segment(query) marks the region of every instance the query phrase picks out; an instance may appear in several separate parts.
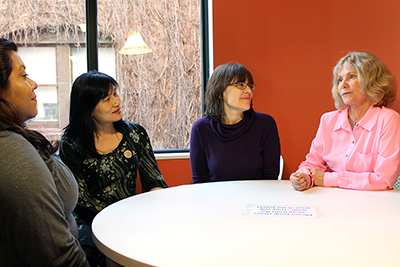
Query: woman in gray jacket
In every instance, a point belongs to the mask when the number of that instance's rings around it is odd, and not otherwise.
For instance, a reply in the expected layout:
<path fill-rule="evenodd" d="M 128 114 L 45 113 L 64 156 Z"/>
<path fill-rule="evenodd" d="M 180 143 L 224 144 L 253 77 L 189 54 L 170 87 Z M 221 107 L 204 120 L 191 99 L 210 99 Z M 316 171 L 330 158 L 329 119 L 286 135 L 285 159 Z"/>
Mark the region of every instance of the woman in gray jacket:
<path fill-rule="evenodd" d="M 78 196 L 78 188 L 72 173 L 54 153 L 57 149 L 44 137 L 40 133 L 27 129 L 24 122 L 36 116 L 37 112 L 37 103 L 35 91 L 37 84 L 27 76 L 24 63 L 17 53 L 17 46 L 13 42 L 0 38 L 0 230 L 0 266 L 89 266 L 86 257 L 77 240 L 77 227 L 74 218 L 71 214 L 77 202 Z"/>

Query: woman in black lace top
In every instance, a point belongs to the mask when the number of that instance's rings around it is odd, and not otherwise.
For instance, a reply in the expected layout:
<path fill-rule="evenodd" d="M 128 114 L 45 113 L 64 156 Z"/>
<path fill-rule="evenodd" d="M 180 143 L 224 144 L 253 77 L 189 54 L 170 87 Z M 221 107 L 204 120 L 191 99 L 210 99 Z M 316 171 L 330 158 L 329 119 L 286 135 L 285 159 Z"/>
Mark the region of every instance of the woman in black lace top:
<path fill-rule="evenodd" d="M 98 258 L 100 254 L 94 245 L 91 236 L 91 223 L 96 214 L 104 208 L 117 201 L 136 194 L 136 181 L 139 171 L 143 192 L 167 187 L 156 162 L 148 135 L 143 127 L 138 124 L 122 120 L 119 95 L 117 94 L 118 84 L 112 77 L 100 72 L 87 72 L 78 77 L 73 84 L 71 93 L 70 114 L 69 125 L 65 128 L 60 148 L 60 156 L 64 163 L 72 170 L 78 183 L 79 189 L 79 201 L 75 210 L 79 227 L 79 239 L 91 263 L 101 265 Z"/>

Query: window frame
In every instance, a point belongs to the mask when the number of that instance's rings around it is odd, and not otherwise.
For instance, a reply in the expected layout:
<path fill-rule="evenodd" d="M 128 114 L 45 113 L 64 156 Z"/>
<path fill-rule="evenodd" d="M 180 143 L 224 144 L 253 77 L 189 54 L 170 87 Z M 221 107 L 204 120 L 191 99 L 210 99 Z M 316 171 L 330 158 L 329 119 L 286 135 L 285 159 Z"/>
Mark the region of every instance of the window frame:
<path fill-rule="evenodd" d="M 205 110 L 205 106 L 204 97 L 207 83 L 213 69 L 213 65 L 212 30 L 212 0 L 200 0 L 200 41 L 201 63 L 201 106 L 203 117 Z M 87 70 L 98 70 L 98 39 L 97 16 L 97 0 L 85 0 L 86 12 L 86 38 L 87 60 Z M 182 149 L 159 149 L 153 150 L 157 160 L 162 159 L 180 159 L 189 158 L 189 148 Z"/>

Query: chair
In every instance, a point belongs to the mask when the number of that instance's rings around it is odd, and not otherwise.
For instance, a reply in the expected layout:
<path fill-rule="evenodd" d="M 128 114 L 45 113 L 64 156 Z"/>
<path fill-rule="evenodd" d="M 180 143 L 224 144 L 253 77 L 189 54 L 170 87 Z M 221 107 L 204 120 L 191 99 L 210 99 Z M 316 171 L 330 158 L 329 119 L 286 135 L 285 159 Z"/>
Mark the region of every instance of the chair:
<path fill-rule="evenodd" d="M 400 176 L 399 176 L 396 182 L 393 187 L 394 190 L 400 190 Z"/>
<path fill-rule="evenodd" d="M 280 155 L 280 171 L 278 176 L 278 180 L 281 180 L 283 171 L 284 161 L 282 155 Z"/>

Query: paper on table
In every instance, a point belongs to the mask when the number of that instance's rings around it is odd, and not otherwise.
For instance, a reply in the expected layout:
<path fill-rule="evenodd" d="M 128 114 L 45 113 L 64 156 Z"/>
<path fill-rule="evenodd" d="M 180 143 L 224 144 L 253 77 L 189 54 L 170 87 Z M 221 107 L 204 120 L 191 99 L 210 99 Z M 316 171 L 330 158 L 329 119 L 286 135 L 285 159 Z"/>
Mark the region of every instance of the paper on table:
<path fill-rule="evenodd" d="M 321 217 L 322 215 L 318 208 L 319 207 L 299 206 L 285 206 L 265 205 L 252 205 L 250 210 L 248 214 L 250 216 L 273 216 L 296 217 Z"/>

